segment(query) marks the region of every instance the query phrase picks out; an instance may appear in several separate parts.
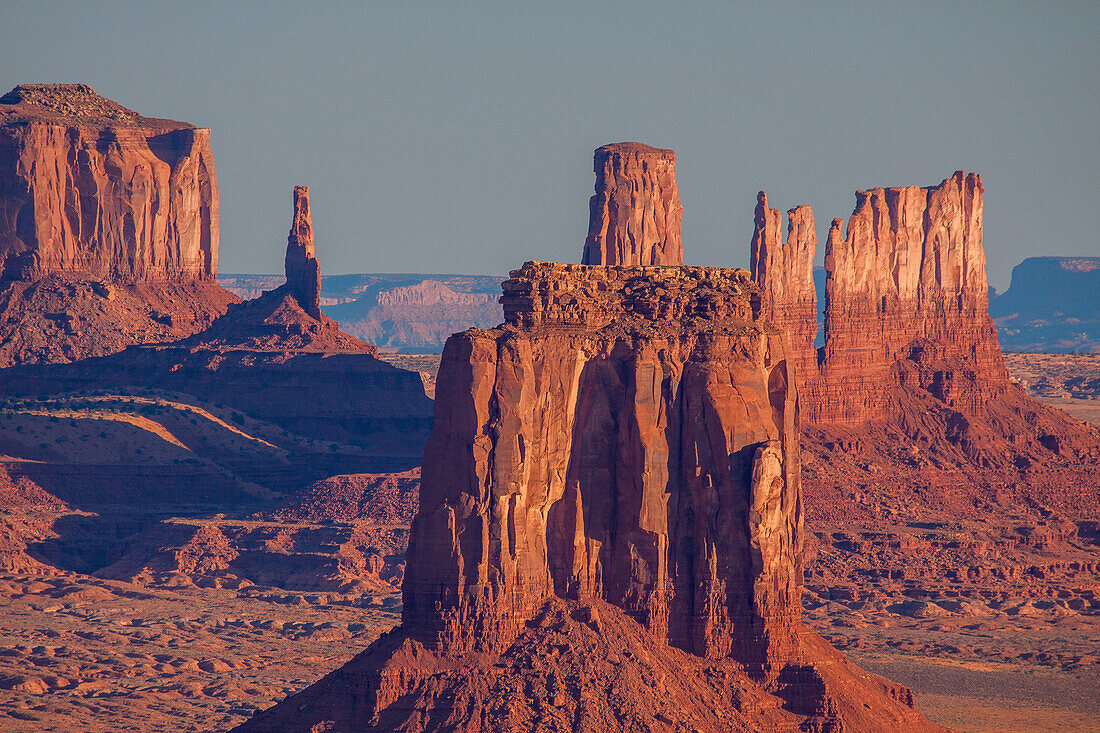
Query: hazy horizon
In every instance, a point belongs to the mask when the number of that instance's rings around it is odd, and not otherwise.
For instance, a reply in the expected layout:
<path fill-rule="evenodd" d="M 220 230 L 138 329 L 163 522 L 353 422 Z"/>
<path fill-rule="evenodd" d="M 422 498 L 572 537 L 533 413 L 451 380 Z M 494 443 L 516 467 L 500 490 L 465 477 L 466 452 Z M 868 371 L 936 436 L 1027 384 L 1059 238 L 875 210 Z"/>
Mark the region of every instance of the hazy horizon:
<path fill-rule="evenodd" d="M 400 4 L 198 3 L 164 6 L 112 2 L 82 4 L 6 3 L 0 37 L 1 93 L 22 82 L 81 82 L 143 115 L 178 119 L 211 129 L 221 198 L 220 272 L 281 273 L 293 184 L 310 185 L 320 263 L 325 274 L 372 272 L 503 274 L 529 259 L 578 261 L 586 232 L 594 147 L 633 139 L 677 151 L 686 263 L 746 267 L 757 190 L 765 189 L 774 208 L 813 205 L 819 238 L 819 263 L 830 220 L 851 214 L 856 189 L 900 185 L 935 185 L 958 169 L 981 172 L 986 190 L 984 229 L 990 283 L 1003 292 L 1012 267 L 1028 256 L 1097 256 L 1100 245 L 1086 233 L 1100 231 L 1100 154 L 1095 123 L 1100 117 L 1100 3 L 830 4 Z"/>

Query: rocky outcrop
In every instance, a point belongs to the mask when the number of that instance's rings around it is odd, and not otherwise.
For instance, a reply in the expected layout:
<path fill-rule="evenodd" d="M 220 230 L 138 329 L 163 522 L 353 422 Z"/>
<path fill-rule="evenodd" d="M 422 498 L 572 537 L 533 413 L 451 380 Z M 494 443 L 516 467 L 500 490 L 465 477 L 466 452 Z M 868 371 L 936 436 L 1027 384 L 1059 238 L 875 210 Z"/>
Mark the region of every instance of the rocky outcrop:
<path fill-rule="evenodd" d="M 606 145 L 595 150 L 594 169 L 596 174 L 595 195 L 591 198 L 589 232 L 584 247 L 582 263 L 590 265 L 680 265 L 683 260 L 681 229 L 683 210 L 679 197 L 675 173 L 676 154 L 671 150 L 654 148 L 640 143 L 625 142 Z"/>
<path fill-rule="evenodd" d="M 123 281 L 212 280 L 216 275 L 218 246 L 218 191 L 208 130 L 175 121 L 146 118 L 96 94 L 87 85 L 37 84 L 18 86 L 0 99 L 0 270 L 7 279 L 34 280 L 48 273 L 67 272 Z"/>
<path fill-rule="evenodd" d="M 807 207 L 791 210 L 788 243 L 778 247 L 778 211 L 767 210 L 766 197 L 761 194 L 752 244 L 754 277 L 763 290 L 765 303 L 785 322 L 805 355 L 800 376 L 809 396 L 802 404 L 810 423 L 858 424 L 883 412 L 898 381 L 897 362 L 908 360 L 916 364 L 939 360 L 943 369 L 913 370 L 905 377 L 954 405 L 973 407 L 1002 392 L 1007 385 L 1007 374 L 988 312 L 982 243 L 982 188 L 980 175 L 958 172 L 935 187 L 880 188 L 857 192 L 857 204 L 844 235 L 840 218 L 833 221 L 826 246 L 825 344 L 819 357 L 811 360 L 807 344 L 817 332 L 815 313 L 801 304 L 813 302 L 812 261 L 816 239 L 796 234 L 813 218 Z"/>
<path fill-rule="evenodd" d="M 145 117 L 100 96 L 84 85 L 22 85 L 0 98 L 0 367 L 31 363 L 72 361 L 116 352 L 131 344 L 173 341 L 202 330 L 238 299 L 215 284 L 218 249 L 218 191 L 208 131 L 180 122 Z"/>
<path fill-rule="evenodd" d="M 812 207 L 802 205 L 789 210 L 786 243 L 781 240 L 782 218 L 780 210 L 768 208 L 767 194 L 761 190 L 758 195 L 750 253 L 750 267 L 755 281 L 760 287 L 765 316 L 785 333 L 798 375 L 808 375 L 817 372 L 817 354 L 814 346 L 817 330 L 817 299 L 813 279 L 813 265 L 817 243 Z"/>
<path fill-rule="evenodd" d="M 980 175 L 957 172 L 935 187 L 874 188 L 856 193 L 857 204 L 844 232 L 842 219 L 833 220 L 825 250 L 824 346 L 811 349 L 816 328 L 812 303 L 812 238 L 798 234 L 808 220 L 807 206 L 791 210 L 788 242 L 779 244 L 779 211 L 768 209 L 765 195 L 759 197 L 751 249 L 754 279 L 761 288 L 765 311 L 787 328 L 798 369 L 802 415 L 813 429 L 811 441 L 852 443 L 851 433 L 838 438 L 837 431 L 859 430 L 888 443 L 887 433 L 898 431 L 948 465 L 1021 466 L 1059 456 L 1085 455 L 1094 448 L 1094 438 L 1081 426 L 1031 400 L 1010 382 L 989 312 L 982 233 L 983 189 Z"/>
<path fill-rule="evenodd" d="M 913 708 L 909 691 L 854 668 L 800 624 L 802 524 L 796 392 L 783 336 L 761 316 L 758 292 L 746 271 L 714 268 L 597 267 L 530 262 L 503 284 L 504 326 L 452 335 L 445 349 L 438 382 L 435 425 L 424 455 L 419 509 L 413 524 L 404 582 L 402 626 L 316 685 L 252 719 L 241 730 L 556 730 L 564 721 L 587 731 L 696 730 L 933 730 Z"/>
<path fill-rule="evenodd" d="M 308 186 L 296 186 L 293 193 L 294 212 L 285 259 L 286 283 L 290 291 L 304 311 L 315 318 L 320 318 L 320 272 L 315 253 Z"/>
<path fill-rule="evenodd" d="M 256 418 L 312 438 L 355 445 L 363 449 L 364 471 L 406 470 L 417 463 L 430 426 L 432 405 L 418 374 L 395 368 L 376 358 L 377 348 L 342 331 L 337 323 L 323 314 L 306 312 L 299 298 L 302 280 L 290 264 L 304 262 L 315 272 L 311 282 L 316 283 L 317 262 L 311 241 L 306 197 L 295 197 L 300 205 L 288 246 L 287 282 L 255 299 L 232 305 L 205 330 L 173 343 L 135 346 L 110 356 L 69 365 L 36 365 L 0 370 L 0 392 L 12 395 L 45 395 L 59 392 L 142 386 L 193 395 L 212 403 L 228 405 Z"/>
<path fill-rule="evenodd" d="M 749 665 L 777 667 L 796 644 L 800 539 L 794 399 L 781 337 L 753 318 L 754 292 L 744 272 L 711 268 L 598 268 L 529 263 L 504 284 L 505 330 L 457 334 L 447 344 L 437 385 L 437 428 L 426 447 L 421 501 L 428 509 L 414 525 L 403 621 L 428 645 L 454 649 L 508 644 L 548 597 L 601 598 L 618 605 L 666 641 L 704 657 L 733 655 Z"/>
<path fill-rule="evenodd" d="M 818 406 L 811 408 L 811 421 L 857 423 L 884 409 L 889 387 L 899 383 L 893 367 L 901 359 L 918 365 L 905 377 L 950 405 L 972 410 L 1006 390 L 1008 378 L 988 309 L 982 230 L 983 189 L 980 175 L 958 172 L 937 186 L 879 189 L 857 192 L 857 205 L 849 220 L 846 236 L 841 235 L 841 221 L 834 219 L 826 247 L 826 297 L 823 372 L 826 387 Z M 939 363 L 930 369 L 920 368 L 934 360 Z"/>
<path fill-rule="evenodd" d="M 0 368 L 27 364 L 71 362 L 86 358 L 113 354 L 133 344 L 172 342 L 191 335 L 206 328 L 231 305 L 239 302 L 239 298 L 211 281 L 121 283 L 105 279 L 91 279 L 68 273 L 53 273 L 32 281 L 0 279 Z"/>

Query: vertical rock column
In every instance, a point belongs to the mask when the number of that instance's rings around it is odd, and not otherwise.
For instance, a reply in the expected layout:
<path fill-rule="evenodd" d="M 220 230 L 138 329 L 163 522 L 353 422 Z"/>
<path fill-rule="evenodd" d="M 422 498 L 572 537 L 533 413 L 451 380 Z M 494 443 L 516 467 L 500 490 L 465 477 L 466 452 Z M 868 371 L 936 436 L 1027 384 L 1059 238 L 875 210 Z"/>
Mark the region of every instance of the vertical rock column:
<path fill-rule="evenodd" d="M 294 215 L 288 239 L 288 244 L 285 259 L 285 273 L 290 291 L 304 311 L 315 318 L 320 318 L 320 281 L 319 264 L 315 255 L 314 238 L 310 210 L 309 192 L 307 186 L 296 186 L 294 190 Z"/>
<path fill-rule="evenodd" d="M 595 150 L 594 169 L 596 175 L 595 194 L 590 200 L 590 225 L 581 263 L 591 265 L 683 265 L 681 233 L 683 209 L 679 199 L 675 170 L 676 155 L 672 150 L 654 148 L 640 143 L 626 142 L 606 145 Z"/>
<path fill-rule="evenodd" d="M 760 286 L 765 317 L 785 332 L 800 386 L 806 387 L 815 381 L 817 374 L 817 354 L 814 346 L 817 330 L 816 310 L 817 301 L 813 280 L 813 263 L 817 244 L 812 207 L 801 205 L 789 210 L 786 243 L 781 240 L 782 219 L 780 209 L 769 209 L 766 192 L 761 191 L 758 195 L 750 254 L 750 267 L 754 281 Z"/>

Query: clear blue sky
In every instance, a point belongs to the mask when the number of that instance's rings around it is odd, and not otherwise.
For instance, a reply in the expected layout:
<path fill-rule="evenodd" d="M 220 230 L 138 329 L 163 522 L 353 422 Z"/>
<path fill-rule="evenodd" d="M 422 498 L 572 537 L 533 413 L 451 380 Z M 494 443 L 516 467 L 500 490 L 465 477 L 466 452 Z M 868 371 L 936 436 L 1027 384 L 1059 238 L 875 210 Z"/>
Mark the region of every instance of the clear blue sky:
<path fill-rule="evenodd" d="M 856 188 L 937 183 L 957 169 L 982 172 L 986 188 L 985 241 L 992 284 L 1005 289 L 1011 267 L 1030 254 L 1100 255 L 1100 2 L 814 3 L 286 3 L 4 2 L 0 3 L 0 86 L 31 82 L 81 82 L 146 115 L 174 118 L 211 128 L 221 194 L 221 272 L 281 272 L 293 184 L 310 185 L 322 271 L 503 273 L 528 259 L 578 261 L 587 227 L 592 148 L 613 141 L 636 140 L 677 150 L 686 260 L 691 264 L 746 265 L 756 191 L 765 188 L 774 207 L 813 204 L 822 245 L 831 218 L 850 214 Z"/>

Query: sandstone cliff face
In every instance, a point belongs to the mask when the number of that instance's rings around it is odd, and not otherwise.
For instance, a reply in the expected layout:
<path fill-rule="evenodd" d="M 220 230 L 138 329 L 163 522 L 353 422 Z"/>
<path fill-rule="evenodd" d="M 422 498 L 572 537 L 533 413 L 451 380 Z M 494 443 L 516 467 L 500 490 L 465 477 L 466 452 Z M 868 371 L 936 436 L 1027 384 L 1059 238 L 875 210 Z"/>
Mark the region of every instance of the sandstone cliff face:
<path fill-rule="evenodd" d="M 504 284 L 505 329 L 459 333 L 447 343 L 437 384 L 437 425 L 425 453 L 421 514 L 414 525 L 403 621 L 427 644 L 449 648 L 507 645 L 548 597 L 601 598 L 622 608 L 668 642 L 702 656 L 732 656 L 760 668 L 790 657 L 799 610 L 801 536 L 794 396 L 781 337 L 753 318 L 753 290 L 744 272 L 709 268 L 606 268 L 528 263 Z"/>
<path fill-rule="evenodd" d="M 989 311 L 982 236 L 982 187 L 980 175 L 958 172 L 935 187 L 879 188 L 857 192 L 857 204 L 844 234 L 840 218 L 833 221 L 826 246 L 825 344 L 819 355 L 812 353 L 812 337 L 817 331 L 813 303 L 812 264 L 816 239 L 800 234 L 813 217 L 807 206 L 791 210 L 788 243 L 781 247 L 778 240 L 778 211 L 768 209 L 762 193 L 752 243 L 754 276 L 773 315 L 788 328 L 799 358 L 801 384 L 806 388 L 803 408 L 810 423 L 859 424 L 881 414 L 891 398 L 891 388 L 901 385 L 926 389 L 951 406 L 971 410 L 1004 391 L 1008 381 Z"/>
<path fill-rule="evenodd" d="M 177 122 L 146 118 L 99 96 L 85 85 L 22 85 L 0 98 L 0 270 L 5 278 L 31 280 L 48 273 L 69 272 L 127 281 L 193 280 L 214 279 L 217 267 L 218 235 L 218 193 L 208 130 Z"/>
<path fill-rule="evenodd" d="M 582 263 L 590 265 L 681 265 L 683 260 L 681 230 L 683 210 L 679 197 L 675 173 L 675 154 L 672 150 L 654 148 L 638 143 L 614 143 L 597 148 L 594 157 L 594 170 L 597 177 L 594 196 L 590 199 L 590 216 L 589 233 L 585 243 Z"/>
<path fill-rule="evenodd" d="M 504 326 L 452 335 L 444 352 L 438 380 L 435 422 L 424 456 L 419 508 L 411 533 L 403 591 L 403 625 L 321 682 L 247 722 L 241 730 L 419 731 L 584 730 L 599 733 L 625 731 L 936 730 L 913 709 L 909 691 L 858 670 L 800 624 L 802 523 L 796 391 L 783 336 L 761 317 L 757 289 L 745 270 L 675 267 L 613 267 L 527 263 L 503 284 Z"/>
<path fill-rule="evenodd" d="M 892 372 L 895 363 L 906 358 L 918 366 L 903 377 L 905 382 L 933 393 L 947 404 L 972 410 L 1006 390 L 1007 375 L 988 308 L 984 250 L 982 246 L 982 187 L 980 175 L 958 172 L 935 187 L 876 189 L 857 193 L 857 204 L 842 238 L 840 220 L 834 220 L 826 247 L 826 295 L 824 368 L 826 387 L 813 421 L 859 422 L 883 407 L 884 387 L 900 381 Z M 931 369 L 919 368 L 932 359 L 940 363 Z"/>
<path fill-rule="evenodd" d="M 816 327 L 812 303 L 812 238 L 798 234 L 812 215 L 806 206 L 791 210 L 787 243 L 779 243 L 779 211 L 768 209 L 764 194 L 759 199 L 751 249 L 754 279 L 761 288 L 765 312 L 787 330 L 800 389 L 800 407 L 811 444 L 852 445 L 857 430 L 868 443 L 909 445 L 911 450 L 927 452 L 944 466 L 1018 467 L 1089 454 L 1095 447 L 1094 437 L 1061 414 L 1035 402 L 1009 381 L 989 308 L 982 233 L 983 190 L 980 175 L 958 172 L 935 187 L 878 188 L 857 192 L 857 204 L 844 232 L 842 219 L 833 220 L 825 250 L 824 346 L 812 348 Z"/>
<path fill-rule="evenodd" d="M 287 284 L 291 294 L 295 297 L 302 309 L 315 318 L 320 318 L 320 274 L 319 265 L 315 253 L 308 186 L 296 186 L 294 190 L 294 215 L 290 231 L 285 259 L 285 269 Z"/>

